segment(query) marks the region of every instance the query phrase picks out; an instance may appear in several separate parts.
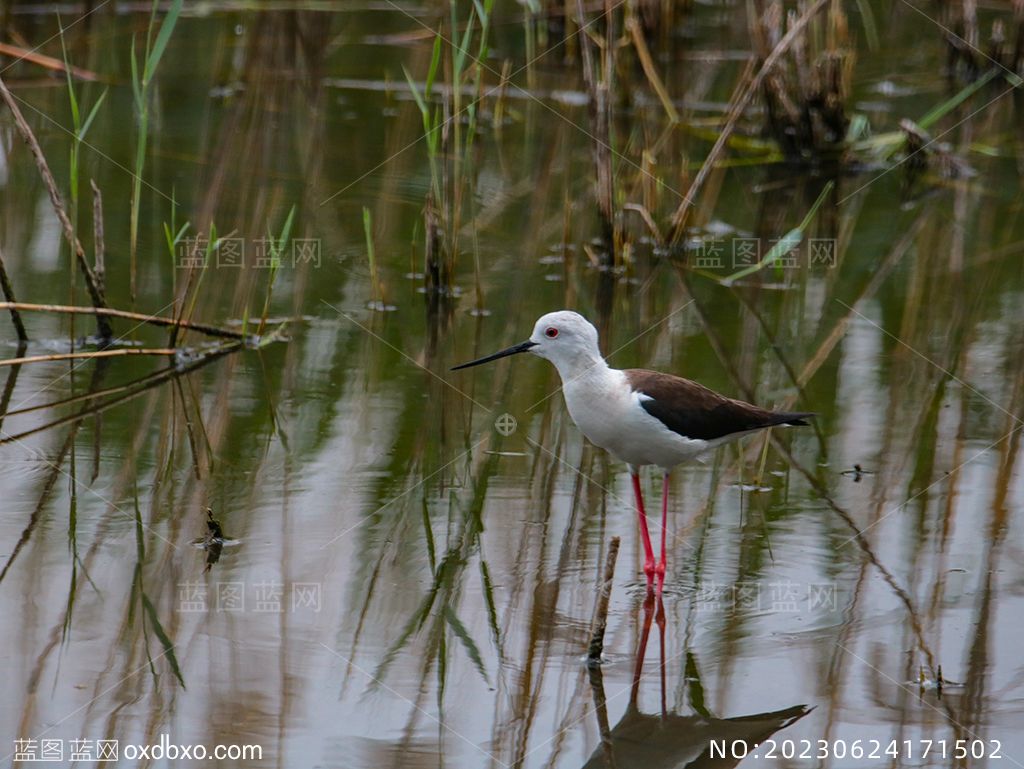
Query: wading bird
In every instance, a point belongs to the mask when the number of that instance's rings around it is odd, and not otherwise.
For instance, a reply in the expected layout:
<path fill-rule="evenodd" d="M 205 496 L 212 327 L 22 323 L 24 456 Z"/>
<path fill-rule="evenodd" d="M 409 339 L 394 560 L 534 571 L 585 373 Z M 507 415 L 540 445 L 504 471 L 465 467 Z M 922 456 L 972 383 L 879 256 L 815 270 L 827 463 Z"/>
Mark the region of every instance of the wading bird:
<path fill-rule="evenodd" d="M 553 362 L 560 376 L 566 405 L 573 422 L 590 441 L 629 465 L 645 556 L 644 570 L 649 591 L 653 591 L 656 578 L 658 595 L 663 589 L 666 567 L 666 529 L 670 471 L 673 467 L 752 432 L 778 425 L 806 425 L 811 412 L 774 412 L 717 393 L 697 383 L 677 376 L 642 369 L 618 370 L 610 368 L 599 352 L 597 328 L 575 311 L 558 311 L 541 316 L 528 340 L 491 355 L 452 368 L 456 371 L 526 351 Z M 663 471 L 661 559 L 655 560 L 640 486 L 639 467 L 653 464 Z"/>

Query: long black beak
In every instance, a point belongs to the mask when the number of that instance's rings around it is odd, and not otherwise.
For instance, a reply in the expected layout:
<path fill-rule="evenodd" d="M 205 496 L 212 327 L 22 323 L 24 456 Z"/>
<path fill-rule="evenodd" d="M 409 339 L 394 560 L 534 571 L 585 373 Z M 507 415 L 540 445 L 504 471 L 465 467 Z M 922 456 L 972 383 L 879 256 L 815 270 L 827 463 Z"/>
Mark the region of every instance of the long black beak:
<path fill-rule="evenodd" d="M 498 359 L 527 351 L 533 347 L 537 346 L 537 342 L 527 341 L 512 346 L 496 353 L 454 367 L 450 370 L 457 370 L 471 367 L 490 362 Z"/>

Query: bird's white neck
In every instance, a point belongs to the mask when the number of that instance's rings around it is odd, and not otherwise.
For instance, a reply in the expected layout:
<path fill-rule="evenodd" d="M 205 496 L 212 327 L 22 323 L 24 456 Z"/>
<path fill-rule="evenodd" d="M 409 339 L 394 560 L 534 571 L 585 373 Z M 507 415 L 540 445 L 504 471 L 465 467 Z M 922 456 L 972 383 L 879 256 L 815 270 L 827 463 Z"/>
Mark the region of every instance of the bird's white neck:
<path fill-rule="evenodd" d="M 612 370 L 603 358 L 595 351 L 581 350 L 570 354 L 559 355 L 557 360 L 552 360 L 564 385 L 572 381 L 587 377 L 595 376 L 600 377 L 605 375 Z"/>

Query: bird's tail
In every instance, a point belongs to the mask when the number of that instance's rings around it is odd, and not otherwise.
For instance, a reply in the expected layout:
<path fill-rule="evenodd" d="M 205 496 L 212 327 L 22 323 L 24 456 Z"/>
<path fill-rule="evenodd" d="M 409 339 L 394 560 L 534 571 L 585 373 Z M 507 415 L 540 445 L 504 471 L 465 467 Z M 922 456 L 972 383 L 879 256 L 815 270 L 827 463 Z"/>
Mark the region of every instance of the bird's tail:
<path fill-rule="evenodd" d="M 812 418 L 816 416 L 816 412 L 781 412 L 773 415 L 775 418 L 772 423 L 776 425 L 801 426 L 809 426 L 808 418 Z"/>

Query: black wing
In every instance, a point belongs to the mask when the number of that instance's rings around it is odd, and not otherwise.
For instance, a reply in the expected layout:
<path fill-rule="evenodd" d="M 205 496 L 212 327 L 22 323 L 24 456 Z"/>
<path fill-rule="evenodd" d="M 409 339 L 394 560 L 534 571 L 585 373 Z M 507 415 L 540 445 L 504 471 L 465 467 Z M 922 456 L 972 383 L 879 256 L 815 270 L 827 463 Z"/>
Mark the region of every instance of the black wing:
<path fill-rule="evenodd" d="M 627 370 L 626 374 L 633 389 L 648 397 L 640 399 L 643 408 L 673 431 L 686 438 L 708 440 L 778 425 L 808 425 L 806 418 L 813 416 L 813 412 L 775 412 L 738 400 L 725 397 L 695 382 L 671 375 L 643 370 Z"/>

